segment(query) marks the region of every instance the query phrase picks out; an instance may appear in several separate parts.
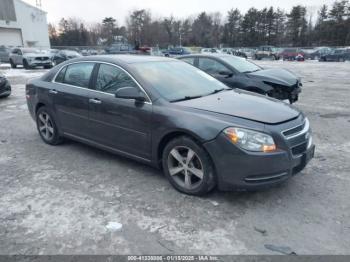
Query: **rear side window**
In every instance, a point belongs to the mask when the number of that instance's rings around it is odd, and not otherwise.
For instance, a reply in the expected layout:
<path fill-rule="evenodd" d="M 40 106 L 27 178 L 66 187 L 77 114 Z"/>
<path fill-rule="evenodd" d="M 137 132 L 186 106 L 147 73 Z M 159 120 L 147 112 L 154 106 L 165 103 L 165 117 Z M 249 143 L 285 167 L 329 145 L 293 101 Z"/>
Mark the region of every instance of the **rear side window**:
<path fill-rule="evenodd" d="M 95 89 L 99 91 L 108 93 L 115 94 L 118 89 L 124 87 L 138 87 L 137 85 L 130 76 L 121 69 L 117 67 L 110 65 L 104 64 L 100 64 L 99 70 L 97 76 Z"/>
<path fill-rule="evenodd" d="M 189 64 L 194 65 L 195 58 L 184 58 L 182 59 L 181 60 Z"/>
<path fill-rule="evenodd" d="M 94 63 L 76 63 L 78 64 L 73 64 L 68 66 L 65 72 L 64 79 L 63 83 L 80 87 L 88 88 L 92 72 L 94 67 Z"/>
<path fill-rule="evenodd" d="M 64 67 L 58 74 L 56 77 L 55 82 L 62 83 L 63 83 L 65 74 L 67 67 Z"/>
<path fill-rule="evenodd" d="M 229 71 L 229 69 L 222 64 L 212 59 L 208 58 L 199 58 L 199 68 L 207 73 L 212 74 L 218 74 L 223 71 Z"/>

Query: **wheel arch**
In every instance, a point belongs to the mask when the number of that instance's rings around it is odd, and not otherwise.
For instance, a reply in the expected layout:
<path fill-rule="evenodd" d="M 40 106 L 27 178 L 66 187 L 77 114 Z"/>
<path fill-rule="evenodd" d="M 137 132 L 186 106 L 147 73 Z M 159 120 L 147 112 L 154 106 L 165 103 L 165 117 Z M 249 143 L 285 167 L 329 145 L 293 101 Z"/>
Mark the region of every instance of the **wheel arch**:
<path fill-rule="evenodd" d="M 201 138 L 191 132 L 190 132 L 186 130 L 174 130 L 172 131 L 171 131 L 162 136 L 162 137 L 157 145 L 156 152 L 155 157 L 156 155 L 156 162 L 158 167 L 161 168 L 162 168 L 161 159 L 162 161 L 162 155 L 165 148 L 168 143 L 172 140 L 179 137 L 184 136 L 188 137 L 192 139 L 200 145 L 202 145 L 203 142 Z"/>
<path fill-rule="evenodd" d="M 46 106 L 47 105 L 43 102 L 38 102 L 36 106 L 35 107 L 35 116 L 37 114 L 38 110 L 42 107 Z"/>

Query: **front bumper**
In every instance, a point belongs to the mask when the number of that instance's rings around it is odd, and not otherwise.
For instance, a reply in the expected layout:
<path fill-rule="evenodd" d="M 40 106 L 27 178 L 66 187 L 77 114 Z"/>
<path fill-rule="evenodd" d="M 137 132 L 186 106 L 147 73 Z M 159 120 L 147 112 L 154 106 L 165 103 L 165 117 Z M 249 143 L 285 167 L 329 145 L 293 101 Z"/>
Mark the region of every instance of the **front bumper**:
<path fill-rule="evenodd" d="M 32 61 L 28 61 L 28 65 L 31 67 L 44 66 L 52 66 L 53 64 L 51 60 L 40 61 L 36 60 L 30 60 Z"/>
<path fill-rule="evenodd" d="M 240 149 L 236 147 L 227 139 L 225 135 L 221 134 L 213 141 L 203 144 L 211 156 L 215 165 L 218 181 L 218 186 L 220 190 L 257 190 L 281 183 L 287 180 L 304 169 L 308 163 L 314 156 L 315 146 L 311 145 L 306 152 L 297 156 L 292 156 L 288 150 L 281 150 L 270 153 L 248 152 Z"/>
<path fill-rule="evenodd" d="M 301 87 L 299 87 L 295 88 L 289 95 L 289 98 L 287 99 L 289 99 L 291 103 L 297 102 L 299 98 L 299 94 L 302 92 Z"/>

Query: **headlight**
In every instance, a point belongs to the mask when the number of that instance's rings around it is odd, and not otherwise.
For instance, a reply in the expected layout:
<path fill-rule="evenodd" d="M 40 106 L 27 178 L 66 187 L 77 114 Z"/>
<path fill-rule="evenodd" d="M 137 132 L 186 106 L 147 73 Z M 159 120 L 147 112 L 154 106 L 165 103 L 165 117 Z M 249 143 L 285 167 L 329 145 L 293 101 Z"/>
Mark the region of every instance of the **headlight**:
<path fill-rule="evenodd" d="M 244 149 L 249 151 L 260 152 L 269 152 L 276 151 L 276 146 L 272 137 L 269 135 L 259 132 L 245 129 L 241 128 L 235 128 L 231 127 L 224 130 L 224 134 L 229 138 L 232 143 Z"/>

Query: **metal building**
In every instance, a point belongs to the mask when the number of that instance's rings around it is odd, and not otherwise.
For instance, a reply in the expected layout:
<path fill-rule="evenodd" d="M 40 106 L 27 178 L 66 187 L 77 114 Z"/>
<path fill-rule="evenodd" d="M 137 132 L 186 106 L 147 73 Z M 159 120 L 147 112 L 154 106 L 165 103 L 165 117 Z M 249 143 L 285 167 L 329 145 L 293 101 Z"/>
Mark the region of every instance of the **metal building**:
<path fill-rule="evenodd" d="M 50 46 L 46 13 L 42 10 L 26 3 L 21 0 L 0 0 L 0 45 L 11 46 L 38 47 L 49 48 Z"/>

